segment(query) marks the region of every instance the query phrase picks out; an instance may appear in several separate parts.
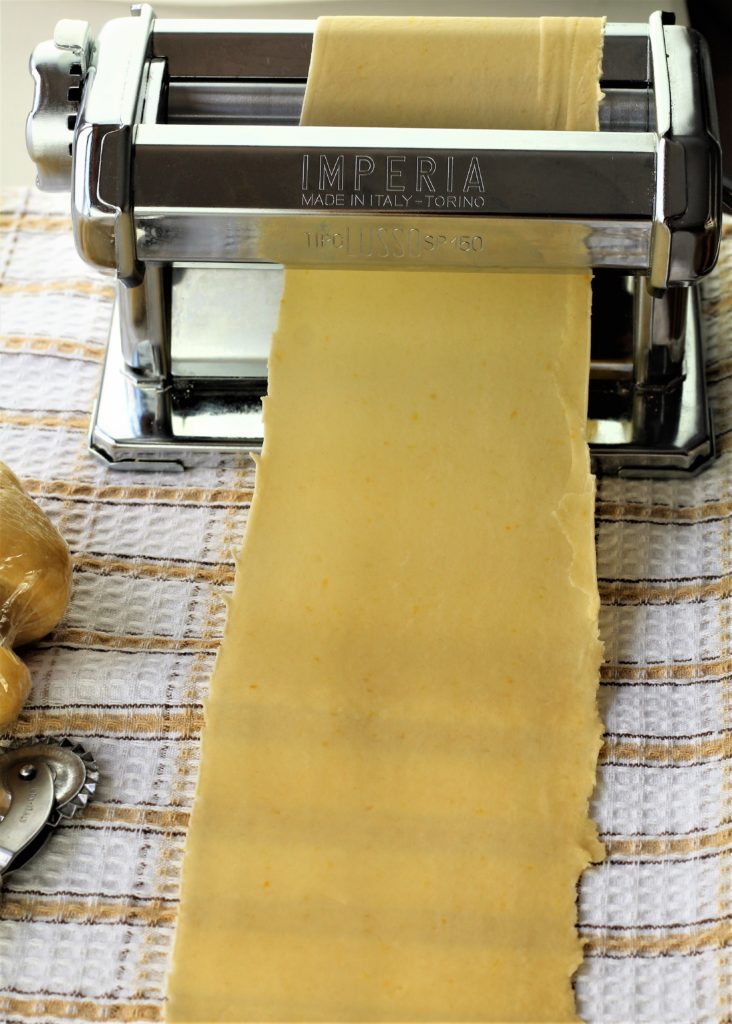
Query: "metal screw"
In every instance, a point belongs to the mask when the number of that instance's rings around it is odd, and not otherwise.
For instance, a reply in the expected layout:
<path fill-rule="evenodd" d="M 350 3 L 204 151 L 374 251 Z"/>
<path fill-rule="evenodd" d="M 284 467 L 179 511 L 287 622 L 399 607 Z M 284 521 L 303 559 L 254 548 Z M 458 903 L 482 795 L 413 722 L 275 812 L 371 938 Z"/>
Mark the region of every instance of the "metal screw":
<path fill-rule="evenodd" d="M 32 764 L 26 764 L 21 766 L 19 770 L 19 776 L 25 780 L 32 780 L 36 775 L 36 767 Z"/>

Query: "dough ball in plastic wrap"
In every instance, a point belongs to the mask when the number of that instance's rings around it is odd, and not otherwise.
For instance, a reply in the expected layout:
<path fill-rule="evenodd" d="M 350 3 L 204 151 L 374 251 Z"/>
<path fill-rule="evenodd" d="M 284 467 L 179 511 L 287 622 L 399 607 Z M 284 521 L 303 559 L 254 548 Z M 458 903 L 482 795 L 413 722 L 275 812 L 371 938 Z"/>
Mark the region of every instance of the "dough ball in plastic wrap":
<path fill-rule="evenodd" d="M 0 729 L 4 729 L 13 723 L 19 714 L 30 690 L 31 680 L 29 670 L 23 661 L 8 647 L 0 646 Z"/>
<path fill-rule="evenodd" d="M 17 478 L 4 464 L 0 463 L 0 642 L 7 646 L 19 646 L 39 639 L 55 627 L 63 615 L 68 603 L 71 585 L 71 562 L 67 544 L 45 514 L 23 490 Z"/>

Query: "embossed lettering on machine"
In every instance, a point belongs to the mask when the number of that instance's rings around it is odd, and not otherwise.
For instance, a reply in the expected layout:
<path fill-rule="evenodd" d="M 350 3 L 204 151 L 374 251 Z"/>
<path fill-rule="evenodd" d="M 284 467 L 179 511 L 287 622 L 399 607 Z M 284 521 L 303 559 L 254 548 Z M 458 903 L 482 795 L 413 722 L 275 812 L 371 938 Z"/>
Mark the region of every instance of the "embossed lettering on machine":
<path fill-rule="evenodd" d="M 480 159 L 477 155 L 456 155 L 354 154 L 347 162 L 345 154 L 305 153 L 302 158 L 302 207 L 345 207 L 365 209 L 424 210 L 437 209 L 466 210 L 486 208 L 486 191 Z"/>

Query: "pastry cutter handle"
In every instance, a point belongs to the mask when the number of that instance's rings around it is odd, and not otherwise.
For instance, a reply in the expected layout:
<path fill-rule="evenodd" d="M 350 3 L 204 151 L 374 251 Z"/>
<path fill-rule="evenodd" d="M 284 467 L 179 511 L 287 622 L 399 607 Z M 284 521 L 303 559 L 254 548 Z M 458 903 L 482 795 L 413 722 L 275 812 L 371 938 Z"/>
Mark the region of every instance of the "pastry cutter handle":
<path fill-rule="evenodd" d="M 54 782 L 52 772 L 46 763 L 29 763 L 15 766 L 2 780 L 6 791 L 5 798 L 10 797 L 9 806 L 0 823 L 0 878 L 14 868 L 19 857 L 43 832 L 54 808 Z"/>

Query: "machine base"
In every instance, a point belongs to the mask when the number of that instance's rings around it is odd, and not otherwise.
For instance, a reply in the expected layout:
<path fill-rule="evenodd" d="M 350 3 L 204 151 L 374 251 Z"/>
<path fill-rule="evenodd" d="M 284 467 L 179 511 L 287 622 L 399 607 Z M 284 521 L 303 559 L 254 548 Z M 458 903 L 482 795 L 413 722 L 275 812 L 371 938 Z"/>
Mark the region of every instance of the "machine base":
<path fill-rule="evenodd" d="M 243 382 L 230 379 L 193 382 L 174 378 L 165 388 L 136 380 L 125 365 L 122 354 L 118 309 L 115 305 L 100 391 L 93 413 L 90 432 L 90 450 L 112 468 L 121 470 L 180 471 L 187 466 L 200 464 L 206 453 L 249 453 L 261 451 L 263 432 L 261 396 L 267 382 Z M 686 327 L 684 379 L 671 390 L 626 393 L 620 417 L 606 417 L 607 402 L 591 383 L 588 430 L 593 468 L 597 474 L 627 477 L 666 477 L 695 475 L 715 457 L 714 438 L 704 376 L 703 343 L 699 312 L 699 297 L 695 287 L 690 298 Z"/>

